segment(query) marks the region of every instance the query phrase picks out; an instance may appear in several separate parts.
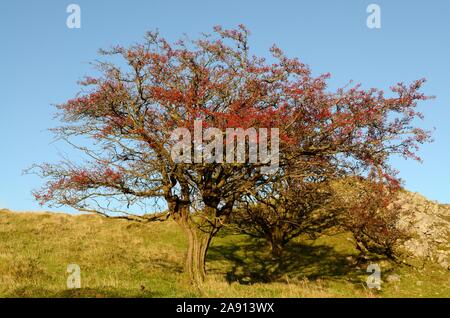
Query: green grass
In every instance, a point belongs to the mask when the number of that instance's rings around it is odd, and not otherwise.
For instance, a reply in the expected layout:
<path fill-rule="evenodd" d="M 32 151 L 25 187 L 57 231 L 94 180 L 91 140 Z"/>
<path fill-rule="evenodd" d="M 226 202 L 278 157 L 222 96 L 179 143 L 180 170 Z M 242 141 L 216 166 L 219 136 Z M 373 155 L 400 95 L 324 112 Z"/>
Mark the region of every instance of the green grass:
<path fill-rule="evenodd" d="M 366 288 L 366 266 L 356 265 L 353 261 L 356 252 L 345 234 L 321 238 L 314 241 L 300 238 L 291 244 L 280 261 L 271 260 L 263 244 L 248 237 L 222 232 L 213 242 L 207 258 L 208 280 L 200 287 L 193 287 L 183 271 L 183 259 L 186 248 L 185 237 L 174 222 L 144 224 L 90 215 L 73 215 L 46 213 L 14 213 L 0 211 L 0 297 L 450 297 L 450 272 L 430 264 L 421 269 L 395 265 L 385 260 L 375 260 L 381 265 L 383 282 L 380 292 Z M 77 263 L 81 269 L 81 289 L 67 289 L 67 264 Z M 400 282 L 387 282 L 385 278 L 392 274 L 400 275 Z"/>

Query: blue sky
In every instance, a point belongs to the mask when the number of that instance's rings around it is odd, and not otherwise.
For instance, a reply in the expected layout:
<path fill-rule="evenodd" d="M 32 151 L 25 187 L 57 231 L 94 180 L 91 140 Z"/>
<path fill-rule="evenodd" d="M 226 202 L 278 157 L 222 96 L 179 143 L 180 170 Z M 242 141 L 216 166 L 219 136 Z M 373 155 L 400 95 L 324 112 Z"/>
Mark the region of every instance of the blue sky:
<path fill-rule="evenodd" d="M 420 192 L 431 199 L 450 203 L 450 124 L 450 1 L 408 1 L 404 0 L 388 1 L 373 0 L 369 1 L 255 1 L 156 1 L 46 0 L 38 1 L 0 1 L 0 30 L 2 46 L 0 52 L 1 77 L 0 124 L 0 206 L 16 210 L 48 210 L 36 203 L 30 194 L 31 190 L 41 184 L 42 180 L 34 176 L 22 175 L 22 170 L 34 163 L 58 160 L 58 155 L 66 150 L 63 145 L 52 143 L 52 136 L 45 130 L 58 124 L 53 118 L 54 110 L 52 104 L 62 102 L 74 96 L 79 91 L 76 82 L 83 76 L 93 72 L 89 62 L 97 58 L 97 50 L 116 44 L 128 44 L 140 41 L 146 31 L 158 28 L 169 40 L 175 40 L 185 32 L 193 38 L 201 32 L 210 32 L 213 26 L 219 24 L 230 28 L 243 22 L 252 32 L 250 43 L 254 54 L 265 54 L 274 42 L 290 56 L 296 56 L 309 65 L 315 74 L 331 72 L 330 88 L 343 85 L 351 79 L 368 87 L 385 89 L 399 81 L 410 81 L 423 77 L 429 79 L 423 91 L 431 95 L 437 95 L 437 99 L 423 103 L 420 108 L 426 116 L 421 126 L 427 128 L 435 127 L 435 142 L 424 146 L 420 153 L 425 163 L 393 159 L 393 165 L 400 170 L 407 189 Z M 66 25 L 66 8 L 71 2 L 81 6 L 81 29 L 69 29 Z M 368 29 L 366 8 L 373 2 L 381 7 L 381 29 Z"/>

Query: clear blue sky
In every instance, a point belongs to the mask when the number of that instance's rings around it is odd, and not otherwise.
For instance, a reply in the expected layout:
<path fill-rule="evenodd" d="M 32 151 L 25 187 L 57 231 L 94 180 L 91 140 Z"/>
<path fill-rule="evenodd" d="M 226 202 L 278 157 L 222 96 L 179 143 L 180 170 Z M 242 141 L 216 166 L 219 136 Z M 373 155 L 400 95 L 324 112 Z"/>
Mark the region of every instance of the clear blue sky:
<path fill-rule="evenodd" d="M 52 118 L 55 109 L 50 104 L 62 102 L 74 96 L 78 89 L 76 81 L 92 71 L 88 63 L 97 57 L 97 50 L 115 44 L 127 44 L 142 40 L 145 31 L 159 28 L 163 35 L 174 41 L 184 32 L 194 38 L 201 32 L 210 32 L 216 23 L 231 28 L 242 22 L 253 32 L 250 42 L 254 53 L 263 54 L 275 42 L 290 56 L 297 56 L 310 65 L 314 73 L 332 72 L 331 88 L 345 84 L 350 79 L 362 83 L 364 87 L 376 87 L 384 89 L 399 81 L 409 81 L 423 77 L 429 79 L 424 90 L 427 94 L 436 95 L 437 99 L 423 103 L 421 108 L 426 117 L 422 127 L 436 127 L 435 142 L 422 148 L 423 165 L 413 161 L 394 160 L 394 165 L 399 169 L 408 189 L 420 192 L 432 199 L 450 203 L 450 74 L 450 1 L 373 0 L 309 1 L 136 1 L 64 0 L 44 1 L 1 0 L 0 4 L 1 64 L 0 135 L 0 206 L 16 210 L 42 210 L 29 193 L 43 182 L 36 177 L 22 174 L 22 170 L 33 163 L 45 161 L 57 161 L 59 152 L 66 151 L 63 146 L 51 143 L 51 136 L 45 129 L 58 125 Z M 381 30 L 369 29 L 366 25 L 366 8 L 371 2 L 381 6 Z M 66 8 L 71 2 L 81 6 L 81 29 L 68 29 L 66 25 Z"/>

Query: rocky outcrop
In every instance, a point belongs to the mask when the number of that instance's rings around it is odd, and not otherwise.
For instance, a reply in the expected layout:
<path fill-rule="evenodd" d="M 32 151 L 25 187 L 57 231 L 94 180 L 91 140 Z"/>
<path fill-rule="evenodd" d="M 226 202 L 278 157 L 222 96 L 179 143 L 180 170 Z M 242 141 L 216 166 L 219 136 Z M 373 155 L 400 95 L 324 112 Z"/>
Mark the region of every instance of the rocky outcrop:
<path fill-rule="evenodd" d="M 398 227 L 406 232 L 411 237 L 403 243 L 403 249 L 410 255 L 418 260 L 435 262 L 449 270 L 450 262 L 450 206 L 441 204 L 427 199 L 418 193 L 403 192 L 399 195 L 398 204 L 401 214 Z"/>

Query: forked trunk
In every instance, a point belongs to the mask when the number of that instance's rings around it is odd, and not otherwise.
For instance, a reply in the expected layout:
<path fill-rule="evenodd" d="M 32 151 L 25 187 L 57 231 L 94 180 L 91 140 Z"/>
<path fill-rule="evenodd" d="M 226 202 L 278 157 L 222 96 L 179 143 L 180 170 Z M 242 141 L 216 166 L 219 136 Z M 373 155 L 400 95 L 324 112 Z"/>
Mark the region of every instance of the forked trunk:
<path fill-rule="evenodd" d="M 205 280 L 206 276 L 206 268 L 205 264 L 207 251 L 209 247 L 211 236 L 208 234 L 202 232 L 195 228 L 189 227 L 185 229 L 187 233 L 188 239 L 188 251 L 186 257 L 186 270 L 188 271 L 191 281 L 197 283 L 201 283 Z"/>
<path fill-rule="evenodd" d="M 285 243 L 282 231 L 278 229 L 277 229 L 270 233 L 269 239 L 270 245 L 270 251 L 273 258 L 279 258 L 282 254 Z"/>
<path fill-rule="evenodd" d="M 283 245 L 279 242 L 271 242 L 270 247 L 271 254 L 273 258 L 279 258 L 282 254 L 283 249 Z"/>
<path fill-rule="evenodd" d="M 188 238 L 188 248 L 185 263 L 186 270 L 189 275 L 191 281 L 196 284 L 204 282 L 206 275 L 206 256 L 212 237 L 211 233 L 206 233 L 199 230 L 195 225 L 185 221 L 180 223 Z"/>

